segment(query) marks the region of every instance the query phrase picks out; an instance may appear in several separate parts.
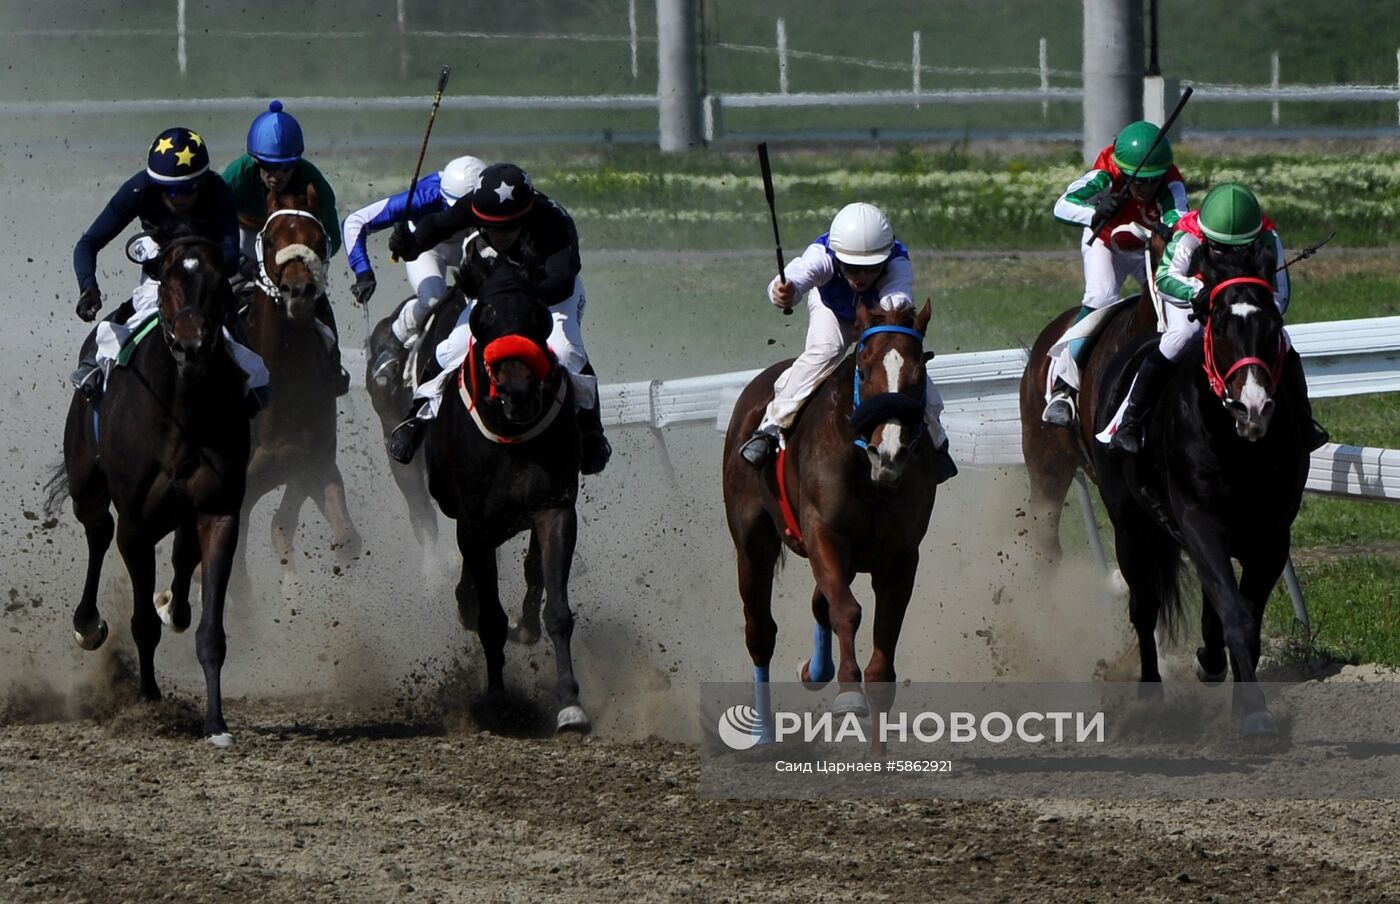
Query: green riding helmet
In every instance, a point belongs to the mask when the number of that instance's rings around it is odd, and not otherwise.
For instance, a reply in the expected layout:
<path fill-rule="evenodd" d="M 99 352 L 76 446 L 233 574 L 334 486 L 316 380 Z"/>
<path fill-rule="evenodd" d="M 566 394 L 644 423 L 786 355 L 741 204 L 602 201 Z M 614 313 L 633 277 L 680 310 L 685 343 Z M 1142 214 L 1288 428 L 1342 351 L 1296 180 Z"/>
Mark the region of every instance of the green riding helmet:
<path fill-rule="evenodd" d="M 1146 121 L 1137 121 L 1128 125 L 1120 132 L 1115 140 L 1112 156 L 1115 163 L 1126 175 L 1132 175 L 1135 170 L 1139 179 L 1152 179 L 1164 175 L 1173 163 L 1173 154 L 1168 140 L 1164 137 L 1154 147 L 1159 131 L 1158 126 Z"/>
<path fill-rule="evenodd" d="M 1251 243 L 1262 230 L 1262 214 L 1258 200 L 1250 190 L 1241 184 L 1232 182 L 1219 185 L 1212 189 L 1203 200 L 1199 212 L 1199 223 L 1202 233 L 1213 242 L 1230 245 L 1243 245 Z"/>

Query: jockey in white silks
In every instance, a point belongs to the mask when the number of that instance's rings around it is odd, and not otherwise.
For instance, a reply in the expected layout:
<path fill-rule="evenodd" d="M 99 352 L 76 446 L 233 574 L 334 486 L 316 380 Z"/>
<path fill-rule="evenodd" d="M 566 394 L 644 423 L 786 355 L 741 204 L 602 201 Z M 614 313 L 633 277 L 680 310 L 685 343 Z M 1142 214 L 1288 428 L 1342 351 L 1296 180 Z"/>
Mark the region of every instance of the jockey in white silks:
<path fill-rule="evenodd" d="M 81 294 L 75 311 L 81 320 L 92 322 L 102 305 L 102 297 L 96 276 L 97 254 L 138 218 L 144 232 L 157 236 L 178 224 L 221 247 L 225 276 L 237 273 L 239 246 L 238 222 L 232 193 L 219 175 L 209 172 L 209 153 L 201 135 L 187 128 L 174 127 L 161 132 L 149 148 L 146 168 L 125 181 L 74 247 L 74 267 Z M 160 282 L 155 271 L 160 250 L 153 238 L 143 238 L 132 245 L 130 255 L 143 264 L 143 276 L 129 299 L 95 328 L 96 355 L 82 359 L 71 380 L 90 401 L 99 397 L 118 353 L 136 328 L 158 312 Z M 225 328 L 226 348 L 247 377 L 254 408 L 266 393 L 268 373 L 259 355 L 233 340 Z"/>
<path fill-rule="evenodd" d="M 780 434 L 792 428 L 803 405 L 825 378 L 835 371 L 855 338 L 856 305 L 873 305 L 891 311 L 914 307 L 913 269 L 907 249 L 895 236 L 885 214 L 873 205 L 857 202 L 840 209 L 829 228 L 783 269 L 786 281 L 776 275 L 767 288 L 769 301 L 788 310 L 801 298 L 806 298 L 809 320 L 805 349 L 775 381 L 774 394 L 755 433 L 742 446 L 739 453 L 754 467 L 764 467 L 779 444 Z M 930 376 L 926 386 L 924 419 L 937 455 L 937 479 L 940 484 L 958 473 L 948 450 L 949 440 L 940 418 L 945 404 Z"/>

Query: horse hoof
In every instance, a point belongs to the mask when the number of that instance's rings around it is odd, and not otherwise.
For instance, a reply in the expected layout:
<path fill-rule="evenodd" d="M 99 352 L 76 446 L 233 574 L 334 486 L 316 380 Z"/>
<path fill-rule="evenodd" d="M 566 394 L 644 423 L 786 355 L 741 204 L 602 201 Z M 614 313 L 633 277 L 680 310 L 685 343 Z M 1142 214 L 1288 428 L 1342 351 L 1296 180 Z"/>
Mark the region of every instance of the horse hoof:
<path fill-rule="evenodd" d="M 97 631 L 92 635 L 87 636 L 75 630 L 74 635 L 79 646 L 83 649 L 89 651 L 95 650 L 102 646 L 108 636 L 109 630 L 105 619 L 99 621 Z"/>
<path fill-rule="evenodd" d="M 843 716 L 849 714 L 853 714 L 861 718 L 867 717 L 869 710 L 868 703 L 863 691 L 846 691 L 837 695 L 832 705 L 831 711 L 834 715 Z"/>
<path fill-rule="evenodd" d="M 801 664 L 798 671 L 799 680 L 809 690 L 818 690 L 826 686 L 834 675 L 834 663 L 826 662 L 814 675 L 811 668 L 811 660 L 807 659 Z"/>
<path fill-rule="evenodd" d="M 235 746 L 235 740 L 233 735 L 226 731 L 205 736 L 205 741 L 215 748 L 222 749 L 229 748 Z"/>
<path fill-rule="evenodd" d="M 1228 674 L 1228 664 L 1217 672 L 1209 671 L 1204 665 L 1202 656 L 1204 649 L 1197 649 L 1196 655 L 1195 674 L 1200 682 L 1210 685 L 1218 684 L 1224 681 Z"/>
<path fill-rule="evenodd" d="M 153 600 L 158 616 L 163 624 L 171 628 L 177 633 L 181 633 L 189 627 L 189 617 L 182 620 L 176 618 L 173 603 L 173 593 L 169 590 L 164 590 L 154 595 Z"/>
<path fill-rule="evenodd" d="M 1265 709 L 1252 712 L 1245 716 L 1241 725 L 1241 736 L 1248 738 L 1270 738 L 1278 736 L 1278 728 L 1276 720 L 1269 710 Z"/>
<path fill-rule="evenodd" d="M 540 639 L 541 633 L 538 626 L 525 627 L 519 624 L 511 624 L 508 631 L 508 641 L 527 646 L 535 645 Z"/>
<path fill-rule="evenodd" d="M 590 720 L 581 706 L 576 704 L 565 707 L 559 711 L 556 721 L 556 733 L 568 732 L 587 733 L 591 728 Z"/>

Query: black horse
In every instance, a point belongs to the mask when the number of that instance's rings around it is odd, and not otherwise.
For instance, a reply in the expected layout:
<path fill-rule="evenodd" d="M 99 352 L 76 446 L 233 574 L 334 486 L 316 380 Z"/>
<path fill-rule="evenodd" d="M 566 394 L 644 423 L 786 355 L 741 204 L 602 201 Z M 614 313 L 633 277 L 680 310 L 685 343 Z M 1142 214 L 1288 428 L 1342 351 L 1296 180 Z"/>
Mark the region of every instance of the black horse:
<path fill-rule="evenodd" d="M 476 281 L 480 293 L 468 318 L 474 342 L 466 360 L 449 381 L 447 393 L 426 434 L 424 455 L 430 492 L 445 515 L 454 520 L 464 568 L 456 591 L 459 617 L 465 629 L 477 631 L 487 663 L 489 693 L 504 691 L 503 671 L 508 622 L 498 594 L 496 552 L 501 543 L 523 531 L 531 531 L 525 564 L 527 588 L 525 621 L 537 620 L 541 594 L 545 605 L 545 627 L 554 644 L 556 663 L 557 730 L 586 731 L 591 726 L 579 702 L 570 649 L 574 618 L 568 599 L 568 580 L 576 541 L 579 446 L 571 378 L 546 346 L 553 327 L 552 316 L 528 280 L 511 265 L 499 265 Z M 442 316 L 423 339 L 430 350 L 451 331 L 455 319 Z"/>
<path fill-rule="evenodd" d="M 141 700 L 154 701 L 162 697 L 154 675 L 154 656 L 164 621 L 180 633 L 190 625 L 189 585 L 196 565 L 203 568 L 202 614 L 197 636 L 197 653 L 206 678 L 207 703 L 203 735 L 218 747 L 234 743 L 222 715 L 220 675 L 226 652 L 223 611 L 231 564 L 237 545 L 250 444 L 249 425 L 243 406 L 246 377 L 223 346 L 223 327 L 235 301 L 221 270 L 222 255 L 218 245 L 200 237 L 183 237 L 166 244 L 160 260 L 159 312 L 153 335 L 135 345 L 126 365 L 113 368 L 105 396 L 96 408 L 77 392 L 70 403 L 64 438 L 64 475 L 75 514 L 85 529 L 88 546 L 87 580 L 72 621 L 79 645 L 90 650 L 101 646 L 109 631 L 96 606 L 103 557 L 114 535 L 130 576 L 133 594 L 132 634 L 138 650 Z M 169 591 L 155 595 L 155 545 L 173 531 L 173 576 Z"/>
<path fill-rule="evenodd" d="M 1205 255 L 1201 272 L 1209 300 L 1196 314 L 1204 319 L 1202 341 L 1189 349 L 1168 381 L 1161 400 L 1144 420 L 1149 443 L 1135 456 L 1095 441 L 1093 454 L 1101 493 L 1114 527 L 1118 563 L 1129 588 L 1130 616 L 1139 640 L 1142 682 L 1160 681 L 1154 632 L 1161 613 L 1168 624 L 1181 609 L 1178 574 L 1183 549 L 1195 567 L 1203 587 L 1202 632 L 1204 644 L 1197 652 L 1197 675 L 1205 682 L 1223 681 L 1228 650 L 1245 735 L 1270 735 L 1278 730 L 1257 683 L 1261 625 L 1266 602 L 1289 556 L 1291 525 L 1298 512 L 1309 465 L 1306 387 L 1297 355 L 1288 351 L 1281 316 L 1273 301 L 1271 255 L 1261 251 L 1253 255 Z M 1101 374 L 1095 426 L 1104 430 L 1125 397 L 1139 361 L 1157 338 L 1153 336 L 1125 349 Z M 1238 582 L 1231 559 L 1241 566 Z"/>

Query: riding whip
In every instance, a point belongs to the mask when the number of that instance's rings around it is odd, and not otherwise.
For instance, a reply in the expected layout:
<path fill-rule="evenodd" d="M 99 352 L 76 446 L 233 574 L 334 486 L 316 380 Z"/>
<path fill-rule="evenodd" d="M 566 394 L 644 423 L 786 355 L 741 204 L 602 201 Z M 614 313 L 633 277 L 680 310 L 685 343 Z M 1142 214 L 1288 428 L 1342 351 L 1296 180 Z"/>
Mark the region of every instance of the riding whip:
<path fill-rule="evenodd" d="M 783 255 L 781 248 L 778 223 L 775 206 L 775 200 L 772 176 L 766 142 L 762 142 L 757 147 L 765 195 L 773 228 L 779 277 L 782 283 L 786 283 Z M 792 315 L 792 307 L 784 307 L 784 315 Z"/>
<path fill-rule="evenodd" d="M 1325 238 L 1303 249 L 1300 253 L 1290 260 L 1277 268 L 1276 273 L 1287 269 L 1292 265 L 1308 258 L 1314 254 L 1330 241 L 1335 235 L 1335 229 Z"/>
<path fill-rule="evenodd" d="M 408 219 L 411 212 L 415 193 L 430 136 L 443 93 L 449 76 L 450 67 L 444 66 L 441 72 L 426 129 L 409 189 L 407 202 L 405 206 L 404 219 Z M 399 263 L 397 255 L 391 254 L 391 262 Z"/>
<path fill-rule="evenodd" d="M 1131 182 L 1137 178 L 1138 174 L 1146 160 L 1166 136 L 1194 91 L 1193 87 L 1188 86 L 1184 90 L 1175 107 L 1164 123 L 1159 129 L 1157 136 L 1144 154 L 1142 159 L 1125 182 L 1122 188 L 1115 193 L 1120 200 L 1128 192 Z M 1091 235 L 1088 241 L 1088 245 L 1093 245 L 1098 238 L 1098 234 L 1104 223 L 1104 219 L 1096 215 L 1090 225 Z"/>

